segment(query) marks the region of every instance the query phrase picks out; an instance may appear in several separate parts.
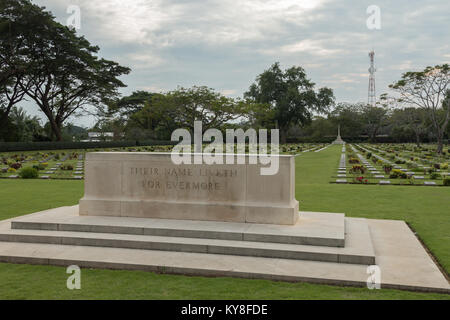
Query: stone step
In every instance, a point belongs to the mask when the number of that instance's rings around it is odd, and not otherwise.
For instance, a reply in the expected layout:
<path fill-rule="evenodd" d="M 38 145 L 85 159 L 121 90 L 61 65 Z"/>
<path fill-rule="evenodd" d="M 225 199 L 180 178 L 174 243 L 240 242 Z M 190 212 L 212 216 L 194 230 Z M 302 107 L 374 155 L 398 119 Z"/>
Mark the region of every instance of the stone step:
<path fill-rule="evenodd" d="M 87 268 L 122 270 L 136 270 L 168 274 L 211 277 L 233 277 L 253 279 L 262 279 L 278 281 L 303 281 L 322 284 L 359 286 L 364 287 L 368 276 L 366 270 L 367 266 L 362 265 L 298 260 L 271 259 L 267 258 L 195 253 L 113 248 L 69 246 L 32 243 L 15 243 L 0 242 L 0 262 L 7 263 L 62 266 L 66 268 L 71 265 L 76 265 L 83 269 Z"/>
<path fill-rule="evenodd" d="M 193 238 L 141 235 L 64 231 L 11 229 L 4 227 L 0 230 L 0 241 L 8 242 L 39 243 L 62 245 L 117 248 L 147 250 L 152 250 L 232 255 L 301 260 L 370 265 L 375 264 L 375 256 L 368 226 L 365 219 L 346 219 L 346 247 L 333 247 L 272 243 L 238 240 L 228 240 Z"/>
<path fill-rule="evenodd" d="M 12 219 L 11 228 L 17 229 L 65 231 L 103 233 L 113 233 L 138 235 L 214 239 L 229 240 L 237 240 L 278 243 L 339 247 L 343 247 L 345 243 L 345 214 L 309 212 L 299 212 L 300 216 L 296 225 L 291 226 L 267 224 L 240 223 L 224 222 L 142 218 L 123 217 L 83 216 L 78 216 L 78 206 L 63 207 Z"/>
<path fill-rule="evenodd" d="M 369 276 L 367 266 L 355 264 L 255 257 L 166 251 L 97 247 L 11 242 L 0 242 L 0 262 L 60 266 L 66 268 L 71 265 L 77 265 L 82 269 L 93 268 L 127 270 L 138 270 L 168 274 L 180 274 L 194 276 L 223 277 L 238 277 L 252 279 L 263 279 L 281 281 L 301 281 L 324 284 L 361 286 L 366 288 L 366 282 Z M 415 236 L 403 221 L 383 220 L 367 220 L 370 233 L 377 256 L 377 264 L 381 271 L 381 288 L 416 290 L 431 292 L 450 293 L 450 284 L 431 259 Z M 0 229 L 4 226 L 10 227 L 10 220 L 0 221 Z"/>

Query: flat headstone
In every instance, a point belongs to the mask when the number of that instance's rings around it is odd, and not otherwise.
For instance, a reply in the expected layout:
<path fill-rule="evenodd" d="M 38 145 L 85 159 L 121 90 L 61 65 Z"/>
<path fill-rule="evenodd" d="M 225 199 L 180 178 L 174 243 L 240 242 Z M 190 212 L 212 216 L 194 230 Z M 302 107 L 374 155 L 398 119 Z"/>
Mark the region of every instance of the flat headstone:
<path fill-rule="evenodd" d="M 378 182 L 380 183 L 378 184 L 383 185 L 387 185 L 391 183 L 389 180 L 382 180 Z"/>
<path fill-rule="evenodd" d="M 401 167 L 399 166 L 394 166 L 394 169 L 401 169 Z"/>
<path fill-rule="evenodd" d="M 338 179 L 337 178 L 336 183 L 347 183 L 347 180 L 345 179 Z"/>
<path fill-rule="evenodd" d="M 424 179 L 424 176 L 413 176 L 414 179 Z"/>
<path fill-rule="evenodd" d="M 49 171 L 45 172 L 45 174 L 53 174 L 56 172 L 52 171 Z"/>
<path fill-rule="evenodd" d="M 47 170 L 53 171 L 56 171 L 58 169 L 56 168 L 51 168 Z"/>
<path fill-rule="evenodd" d="M 83 171 L 76 171 L 72 173 L 76 175 L 83 174 Z"/>
<path fill-rule="evenodd" d="M 376 175 L 373 177 L 378 178 L 383 178 L 386 176 L 382 175 Z"/>
<path fill-rule="evenodd" d="M 425 180 L 424 185 L 436 185 L 436 182 L 430 181 L 426 181 Z"/>
<path fill-rule="evenodd" d="M 403 172 L 407 172 L 409 170 L 407 169 L 399 169 Z"/>
<path fill-rule="evenodd" d="M 346 174 L 339 174 L 336 176 L 345 178 L 346 176 Z"/>
<path fill-rule="evenodd" d="M 9 178 L 13 179 L 17 179 L 18 177 L 18 175 L 10 175 Z"/>
<path fill-rule="evenodd" d="M 416 173 L 414 172 L 409 171 L 405 173 L 409 175 L 413 175 Z"/>
<path fill-rule="evenodd" d="M 74 179 L 76 179 L 80 180 L 84 177 L 80 176 L 73 176 Z"/>

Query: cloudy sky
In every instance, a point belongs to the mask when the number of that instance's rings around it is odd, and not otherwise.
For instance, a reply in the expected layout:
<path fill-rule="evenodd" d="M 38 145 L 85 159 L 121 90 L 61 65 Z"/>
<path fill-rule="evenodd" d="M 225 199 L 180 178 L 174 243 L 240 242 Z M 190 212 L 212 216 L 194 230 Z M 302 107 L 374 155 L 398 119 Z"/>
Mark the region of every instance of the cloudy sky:
<path fill-rule="evenodd" d="M 305 68 L 309 77 L 320 87 L 327 86 L 333 89 L 338 102 L 352 102 L 367 101 L 369 51 L 375 49 L 376 79 L 377 95 L 388 91 L 387 86 L 399 78 L 404 71 L 423 69 L 426 65 L 450 63 L 450 31 L 449 24 L 450 0 L 398 0 L 394 1 L 368 0 L 145 0 L 32 0 L 36 4 L 45 7 L 54 14 L 59 22 L 66 24 L 71 15 L 67 9 L 72 5 L 79 6 L 81 15 L 81 24 L 78 33 L 85 36 L 91 43 L 100 46 L 100 55 L 132 68 L 132 72 L 121 79 L 128 87 L 121 90 L 122 95 L 137 90 L 146 90 L 155 92 L 171 90 L 179 86 L 207 85 L 228 96 L 239 97 L 246 91 L 257 75 L 279 60 L 283 68 L 298 65 Z M 381 15 L 381 29 L 370 30 L 366 23 L 369 16 L 366 9 L 371 5 L 379 6 Z M 93 124 L 93 118 L 81 117 L 72 121 L 77 124 L 88 126 Z"/>

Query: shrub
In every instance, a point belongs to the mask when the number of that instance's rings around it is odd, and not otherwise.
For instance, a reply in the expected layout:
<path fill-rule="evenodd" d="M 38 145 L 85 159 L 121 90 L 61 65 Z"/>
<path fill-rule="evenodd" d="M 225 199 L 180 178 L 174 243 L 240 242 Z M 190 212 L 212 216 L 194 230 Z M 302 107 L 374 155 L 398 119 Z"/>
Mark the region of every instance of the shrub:
<path fill-rule="evenodd" d="M 383 168 L 386 174 L 388 174 L 392 171 L 393 167 L 390 165 L 384 165 Z"/>
<path fill-rule="evenodd" d="M 414 162 L 410 161 L 408 161 L 406 162 L 407 168 L 413 168 L 417 166 Z"/>
<path fill-rule="evenodd" d="M 30 179 L 37 178 L 38 176 L 38 170 L 32 167 L 24 167 L 26 168 L 22 168 L 19 172 L 19 176 L 24 179 Z"/>
<path fill-rule="evenodd" d="M 350 168 L 350 173 L 359 173 L 364 174 L 366 172 L 366 168 L 364 166 L 360 165 L 353 165 L 351 169 Z"/>
<path fill-rule="evenodd" d="M 34 165 L 33 164 L 33 168 L 35 168 L 37 170 L 43 170 L 47 167 L 41 163 L 38 164 Z"/>
<path fill-rule="evenodd" d="M 7 172 L 10 173 L 15 173 L 16 171 L 17 170 L 11 167 L 9 168 L 8 168 Z"/>
<path fill-rule="evenodd" d="M 10 164 L 10 167 L 15 169 L 16 170 L 17 170 L 22 167 L 21 163 L 18 162 Z"/>
<path fill-rule="evenodd" d="M 430 175 L 430 178 L 434 180 L 439 178 L 440 176 L 440 174 L 436 172 L 432 172 Z"/>
<path fill-rule="evenodd" d="M 445 178 L 443 181 L 443 185 L 446 186 L 450 186 L 450 178 Z"/>
<path fill-rule="evenodd" d="M 441 163 L 440 166 L 440 168 L 444 170 L 448 169 L 448 163 Z"/>
<path fill-rule="evenodd" d="M 372 153 L 370 152 L 367 153 L 367 157 L 369 160 L 372 156 Z"/>
<path fill-rule="evenodd" d="M 441 169 L 440 163 L 434 163 L 434 165 L 433 165 L 435 169 Z"/>
<path fill-rule="evenodd" d="M 353 158 L 353 157 L 349 159 L 349 163 L 352 164 L 356 164 L 360 163 L 359 159 L 355 158 Z"/>
<path fill-rule="evenodd" d="M 72 165 L 68 164 L 67 165 L 63 165 L 59 168 L 62 170 L 72 170 L 74 169 Z"/>
<path fill-rule="evenodd" d="M 407 178 L 407 174 L 399 169 L 393 169 L 390 174 L 390 178 L 394 179 L 398 178 L 405 179 Z"/>

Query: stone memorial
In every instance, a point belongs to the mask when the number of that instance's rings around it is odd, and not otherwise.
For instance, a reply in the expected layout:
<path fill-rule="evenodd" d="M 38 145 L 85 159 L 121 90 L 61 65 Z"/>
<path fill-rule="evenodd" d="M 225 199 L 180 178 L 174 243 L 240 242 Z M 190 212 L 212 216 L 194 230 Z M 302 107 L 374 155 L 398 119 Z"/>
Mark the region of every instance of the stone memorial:
<path fill-rule="evenodd" d="M 338 134 L 336 139 L 335 140 L 332 144 L 342 144 L 346 143 L 342 140 L 340 133 L 340 125 L 338 125 Z"/>
<path fill-rule="evenodd" d="M 295 198 L 294 156 L 278 155 L 279 169 L 275 175 L 260 175 L 261 164 L 251 164 L 249 160 L 252 155 L 245 155 L 245 164 L 198 164 L 173 164 L 170 153 L 116 152 L 87 153 L 85 165 L 85 195 L 80 201 L 80 215 L 95 216 L 111 216 L 195 220 L 201 220 L 292 225 L 296 223 L 298 218 L 298 202 Z"/>

